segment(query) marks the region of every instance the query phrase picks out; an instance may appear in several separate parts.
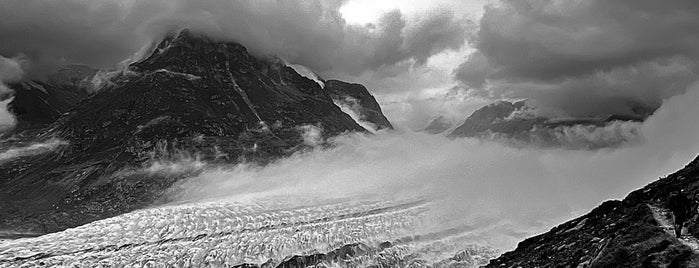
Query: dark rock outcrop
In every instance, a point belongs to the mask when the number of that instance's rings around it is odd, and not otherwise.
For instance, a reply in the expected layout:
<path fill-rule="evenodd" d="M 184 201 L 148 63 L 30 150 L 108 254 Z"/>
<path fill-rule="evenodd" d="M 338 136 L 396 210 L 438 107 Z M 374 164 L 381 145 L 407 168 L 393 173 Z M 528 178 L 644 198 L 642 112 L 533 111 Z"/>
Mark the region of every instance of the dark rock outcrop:
<path fill-rule="evenodd" d="M 242 268 L 294 268 L 317 267 L 370 267 L 374 268 L 383 267 L 433 267 L 437 268 L 468 267 L 478 267 L 486 263 L 489 257 L 493 254 L 492 250 L 485 248 L 480 248 L 472 245 L 463 250 L 458 251 L 455 255 L 445 259 L 436 261 L 423 258 L 422 254 L 417 252 L 407 253 L 403 247 L 397 247 L 389 242 L 383 242 L 376 247 L 367 245 L 362 243 L 356 243 L 344 245 L 334 250 L 324 253 L 313 253 L 289 256 L 277 263 L 273 258 L 262 264 L 246 263 L 232 266 Z"/>
<path fill-rule="evenodd" d="M 546 233 L 521 241 L 516 249 L 492 260 L 487 267 L 695 267 L 699 266 L 699 255 L 669 232 L 664 230 L 652 208 L 666 207 L 668 197 L 672 191 L 684 189 L 690 197 L 699 193 L 699 157 L 683 169 L 631 193 L 622 201 L 607 201 L 583 216 L 560 225 Z"/>
<path fill-rule="evenodd" d="M 335 101 L 354 109 L 360 115 L 362 120 L 366 121 L 375 125 L 377 130 L 386 129 L 393 129 L 393 127 L 386 117 L 383 114 L 380 106 L 376 100 L 364 86 L 360 84 L 356 84 L 335 80 L 328 80 L 323 82 L 325 83 L 325 89 Z"/>
<path fill-rule="evenodd" d="M 18 133 L 27 130 L 40 129 L 54 122 L 65 113 L 69 111 L 80 102 L 88 97 L 88 87 L 90 86 L 83 83 L 87 77 L 83 77 L 83 80 L 78 80 L 78 75 L 74 74 L 71 77 L 66 74 L 56 73 L 46 82 L 35 80 L 27 80 L 16 83 L 9 84 L 13 91 L 13 98 L 8 106 L 8 110 L 16 116 L 17 124 L 11 133 Z"/>
<path fill-rule="evenodd" d="M 326 137 L 346 132 L 366 131 L 334 104 L 330 95 L 313 81 L 300 75 L 277 59 L 253 56 L 240 44 L 213 40 L 184 30 L 180 34 L 167 37 L 156 47 L 151 55 L 131 65 L 119 74 L 112 77 L 109 84 L 88 98 L 75 105 L 84 95 L 68 95 L 54 98 L 62 105 L 47 104 L 51 109 L 25 112 L 23 116 L 44 124 L 63 114 L 59 119 L 39 131 L 32 141 L 61 140 L 65 143 L 52 151 L 0 160 L 0 229 L 28 232 L 51 232 L 119 214 L 157 202 L 165 202 L 164 191 L 190 173 L 168 174 L 136 172 L 154 159 L 170 159 L 175 154 L 196 156 L 204 161 L 232 163 L 243 161 L 265 162 L 288 155 L 306 146 L 298 127 L 308 125 L 318 126 Z M 32 96 L 19 93 L 15 110 L 38 101 L 45 92 L 31 87 Z M 21 140 L 3 147 L 26 146 L 31 141 Z M 73 83 L 81 79 L 59 79 Z"/>
<path fill-rule="evenodd" d="M 318 253 L 303 255 L 295 255 L 287 257 L 277 264 L 275 266 L 275 261 L 271 259 L 261 265 L 250 263 L 246 263 L 232 266 L 238 268 L 270 268 L 274 267 L 279 268 L 294 268 L 317 267 L 326 267 L 347 261 L 355 257 L 359 257 L 371 251 L 375 251 L 375 249 L 360 243 L 354 243 L 352 244 L 348 244 L 326 253 Z"/>

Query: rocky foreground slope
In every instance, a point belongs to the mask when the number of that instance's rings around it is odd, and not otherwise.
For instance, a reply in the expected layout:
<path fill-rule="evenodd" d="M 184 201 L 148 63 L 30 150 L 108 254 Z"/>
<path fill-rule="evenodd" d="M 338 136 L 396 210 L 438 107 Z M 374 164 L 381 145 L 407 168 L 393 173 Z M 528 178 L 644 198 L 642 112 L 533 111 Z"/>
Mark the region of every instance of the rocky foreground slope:
<path fill-rule="evenodd" d="M 334 104 L 330 94 L 313 81 L 302 76 L 276 58 L 253 56 L 241 44 L 216 41 L 184 30 L 178 35 L 168 36 L 154 48 L 152 54 L 111 76 L 110 81 L 95 94 L 78 88 L 91 69 L 78 68 L 43 84 L 35 81 L 15 85 L 16 98 L 10 108 L 18 115 L 20 123 L 35 129 L 30 135 L 16 135 L 0 143 L 0 229 L 21 233 L 39 233 L 52 232 L 123 213 L 156 202 L 167 202 L 160 197 L 172 184 L 191 173 L 163 174 L 146 168 L 154 162 L 190 158 L 203 161 L 233 163 L 244 161 L 264 162 L 290 154 L 327 137 L 346 132 L 367 131 Z M 320 134 L 305 135 L 310 128 Z"/>
<path fill-rule="evenodd" d="M 699 235 L 699 224 L 693 223 L 689 225 L 689 232 L 681 239 L 675 238 L 672 230 L 668 229 L 668 223 L 673 221 L 666 212 L 667 201 L 672 191 L 683 189 L 692 197 L 699 192 L 699 157 L 684 168 L 670 175 L 631 193 L 624 200 L 614 200 L 605 202 L 587 214 L 558 226 L 548 232 L 525 240 L 519 243 L 516 249 L 491 261 L 487 267 L 699 267 L 699 246 L 696 242 Z"/>

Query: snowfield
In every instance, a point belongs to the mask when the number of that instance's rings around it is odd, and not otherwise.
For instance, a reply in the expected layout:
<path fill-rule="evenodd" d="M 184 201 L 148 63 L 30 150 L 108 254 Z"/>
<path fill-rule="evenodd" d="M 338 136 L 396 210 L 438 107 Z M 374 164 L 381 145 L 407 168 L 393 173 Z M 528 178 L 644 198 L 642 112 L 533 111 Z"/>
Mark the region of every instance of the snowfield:
<path fill-rule="evenodd" d="M 290 256 L 329 252 L 347 245 L 357 244 L 362 253 L 332 264 L 327 262 L 322 265 L 360 267 L 376 264 L 380 265 L 421 267 L 425 265 L 469 267 L 485 262 L 497 254 L 494 250 L 468 244 L 468 234 L 457 230 L 447 230 L 429 234 L 419 233 L 432 204 L 427 200 L 409 200 L 400 202 L 382 201 L 368 201 L 364 202 L 335 200 L 310 202 L 308 206 L 290 206 L 279 200 L 251 203 L 224 201 L 177 204 L 140 210 L 59 232 L 36 237 L 0 242 L 0 267 L 66 266 L 71 267 L 202 267 L 229 267 L 242 264 L 278 264 Z"/>

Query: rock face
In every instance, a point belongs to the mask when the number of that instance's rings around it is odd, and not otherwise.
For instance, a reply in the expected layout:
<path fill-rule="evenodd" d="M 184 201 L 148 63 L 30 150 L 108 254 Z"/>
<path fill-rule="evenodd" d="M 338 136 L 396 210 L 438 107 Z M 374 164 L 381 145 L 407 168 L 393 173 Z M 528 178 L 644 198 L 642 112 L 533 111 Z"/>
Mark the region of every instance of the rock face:
<path fill-rule="evenodd" d="M 634 136 L 633 130 L 628 130 L 613 124 L 617 122 L 640 122 L 642 118 L 627 116 L 612 115 L 607 118 L 570 118 L 562 119 L 550 118 L 530 113 L 532 107 L 528 107 L 525 101 L 512 102 L 504 101 L 500 101 L 487 105 L 477 110 L 465 120 L 463 124 L 452 131 L 448 136 L 453 138 L 464 137 L 489 138 L 499 138 L 518 143 L 531 144 L 546 147 L 566 147 L 572 149 L 594 149 L 618 146 Z M 596 132 L 601 128 L 606 128 L 607 135 L 600 135 Z M 598 139 L 589 139 L 593 137 Z"/>
<path fill-rule="evenodd" d="M 427 126 L 423 129 L 420 131 L 430 134 L 441 134 L 446 132 L 454 126 L 454 123 L 450 120 L 443 116 L 438 116 L 430 121 Z"/>
<path fill-rule="evenodd" d="M 98 69 L 83 65 L 65 65 L 56 72 L 48 76 L 47 83 L 62 88 L 76 88 L 86 90 L 93 88 L 93 80 L 98 73 L 105 71 L 105 70 Z"/>
<path fill-rule="evenodd" d="M 52 95 L 51 91 L 42 91 L 38 84 L 27 90 L 34 96 L 19 91 L 14 108 L 17 113 L 42 124 L 54 122 L 39 131 L 38 141 L 60 141 L 54 150 L 34 154 L 31 148 L 46 148 L 24 139 L 2 144 L 1 149 L 11 148 L 16 154 L 0 160 L 0 229 L 28 232 L 50 232 L 115 215 L 161 201 L 164 191 L 179 179 L 192 174 L 167 175 L 138 171 L 154 159 L 173 159 L 173 155 L 198 157 L 205 161 L 233 163 L 243 161 L 263 162 L 289 154 L 305 146 L 300 127 L 310 125 L 321 129 L 325 137 L 347 132 L 366 131 L 332 102 L 330 95 L 313 81 L 303 77 L 277 59 L 252 56 L 241 44 L 215 41 L 186 31 L 167 37 L 156 47 L 151 55 L 133 64 L 111 79 L 108 86 L 76 105 L 86 94 Z M 25 110 L 43 98 L 43 94 L 53 97 L 60 106 L 47 101 L 46 106 L 54 109 Z M 56 122 L 51 121 L 63 114 Z"/>
<path fill-rule="evenodd" d="M 72 65 L 64 68 L 49 77 L 47 81 L 27 80 L 12 84 L 10 86 L 14 92 L 13 94 L 14 98 L 8 105 L 8 110 L 14 114 L 17 120 L 17 125 L 12 133 L 17 133 L 27 130 L 40 129 L 56 121 L 59 117 L 73 108 L 81 101 L 87 98 L 89 90 L 91 86 L 91 80 L 98 70 L 84 66 Z"/>
<path fill-rule="evenodd" d="M 345 105 L 359 114 L 361 120 L 368 122 L 374 125 L 377 130 L 386 129 L 393 129 L 393 127 L 386 117 L 383 114 L 380 106 L 376 100 L 364 86 L 360 84 L 354 84 L 336 80 L 325 80 L 325 89 L 330 94 L 334 101 Z"/>
<path fill-rule="evenodd" d="M 498 258 L 491 261 L 487 267 L 699 267 L 698 246 L 696 242 L 699 228 L 696 223 L 690 224 L 689 228 L 690 234 L 680 239 L 675 238 L 672 230 L 668 229 L 667 222 L 672 222 L 662 211 L 666 209 L 668 198 L 672 191 L 684 189 L 690 197 L 699 193 L 699 157 L 683 169 L 631 193 L 622 201 L 607 201 L 587 214 L 556 227 L 546 233 L 521 241 L 515 250 L 504 254 Z"/>

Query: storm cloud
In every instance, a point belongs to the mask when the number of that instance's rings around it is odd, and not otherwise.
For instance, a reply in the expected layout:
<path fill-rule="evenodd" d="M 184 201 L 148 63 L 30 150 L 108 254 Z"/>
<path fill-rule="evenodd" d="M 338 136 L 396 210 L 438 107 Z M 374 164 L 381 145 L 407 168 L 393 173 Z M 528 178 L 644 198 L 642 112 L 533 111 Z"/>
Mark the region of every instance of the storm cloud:
<path fill-rule="evenodd" d="M 18 80 L 23 76 L 22 61 L 22 56 L 18 56 L 14 58 L 7 58 L 0 56 L 0 99 L 5 99 L 1 97 L 11 92 L 11 90 L 4 83 L 14 82 Z"/>
<path fill-rule="evenodd" d="M 462 47 L 471 24 L 448 9 L 431 9 L 411 19 L 397 10 L 384 14 L 377 23 L 362 25 L 348 24 L 338 11 L 345 1 L 278 1 L 272 0 L 250 1 L 159 0 L 147 1 L 136 0 L 124 1 L 101 0 L 95 1 L 64 0 L 60 1 L 11 0 L 0 3 L 0 55 L 26 54 L 32 61 L 30 72 L 31 76 L 44 74 L 59 65 L 67 63 L 79 63 L 100 67 L 110 67 L 129 58 L 137 58 L 152 42 L 156 42 L 167 33 L 185 28 L 205 33 L 215 38 L 240 42 L 257 54 L 276 54 L 291 63 L 304 65 L 322 74 L 326 71 L 356 74 L 407 61 L 423 64 L 430 56 L 445 50 L 454 50 Z"/>
<path fill-rule="evenodd" d="M 662 2 L 649 0 L 633 1 L 629 0 L 611 1 L 598 0 L 584 1 L 552 1 L 532 0 L 528 1 L 503 1 L 487 6 L 480 23 L 480 28 L 473 41 L 477 51 L 466 59 L 454 72 L 456 77 L 470 93 L 497 98 L 528 98 L 540 106 L 558 109 L 572 116 L 607 115 L 611 114 L 644 115 L 658 108 L 666 98 L 684 93 L 699 73 L 699 49 L 696 45 L 699 40 L 699 7 L 694 1 L 675 0 Z"/>

